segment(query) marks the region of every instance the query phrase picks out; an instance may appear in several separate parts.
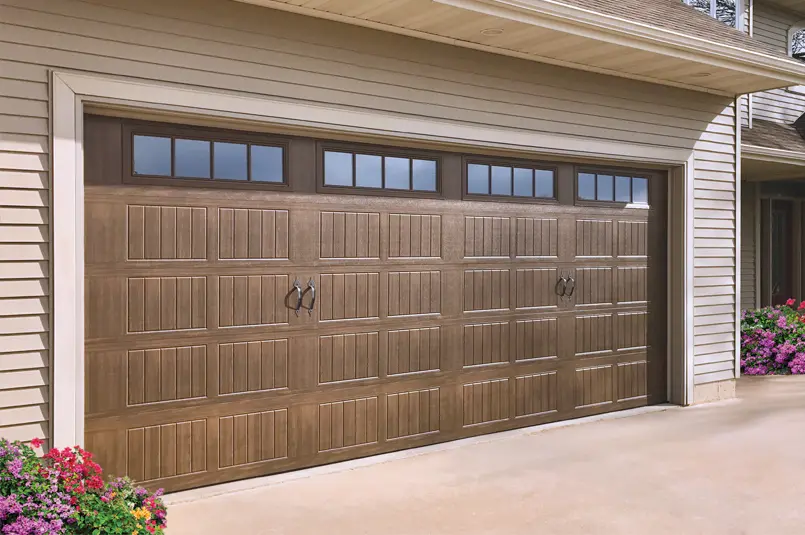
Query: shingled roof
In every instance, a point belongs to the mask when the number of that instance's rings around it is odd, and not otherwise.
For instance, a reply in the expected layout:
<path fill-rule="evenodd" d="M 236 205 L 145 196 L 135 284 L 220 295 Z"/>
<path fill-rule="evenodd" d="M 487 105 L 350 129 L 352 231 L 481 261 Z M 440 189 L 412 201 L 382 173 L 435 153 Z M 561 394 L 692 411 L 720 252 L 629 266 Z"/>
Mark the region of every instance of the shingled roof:
<path fill-rule="evenodd" d="M 742 132 L 742 144 L 755 146 L 796 152 L 805 153 L 805 140 L 793 125 L 782 124 L 764 120 L 754 119 L 752 128 L 743 127 Z"/>
<path fill-rule="evenodd" d="M 714 19 L 679 0 L 553 0 L 554 3 L 582 9 L 676 33 L 769 55 L 783 57 L 789 59 L 787 52 L 783 47 L 777 47 L 766 44 L 752 38 L 743 32 Z"/>

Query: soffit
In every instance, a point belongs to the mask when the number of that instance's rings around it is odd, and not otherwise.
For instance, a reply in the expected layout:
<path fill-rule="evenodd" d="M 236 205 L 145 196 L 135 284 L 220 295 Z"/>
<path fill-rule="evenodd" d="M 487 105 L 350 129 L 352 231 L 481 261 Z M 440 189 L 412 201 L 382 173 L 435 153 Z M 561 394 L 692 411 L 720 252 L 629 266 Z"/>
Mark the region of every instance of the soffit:
<path fill-rule="evenodd" d="M 685 23 L 678 27 L 654 27 L 633 13 L 637 8 L 620 12 L 620 18 L 612 14 L 609 0 L 399 0 L 237 0 L 244 2 L 496 53 L 579 69 L 720 94 L 736 95 L 805 83 L 805 65 L 764 46 L 675 0 L 650 0 L 652 5 L 658 4 L 661 13 L 681 14 L 696 22 L 695 29 L 684 33 Z M 496 36 L 481 32 L 488 29 L 501 30 Z M 639 5 L 648 0 L 627 0 L 629 4 Z"/>
<path fill-rule="evenodd" d="M 764 4 L 785 10 L 796 15 L 801 15 L 805 20 L 805 1 L 801 0 L 761 0 Z"/>

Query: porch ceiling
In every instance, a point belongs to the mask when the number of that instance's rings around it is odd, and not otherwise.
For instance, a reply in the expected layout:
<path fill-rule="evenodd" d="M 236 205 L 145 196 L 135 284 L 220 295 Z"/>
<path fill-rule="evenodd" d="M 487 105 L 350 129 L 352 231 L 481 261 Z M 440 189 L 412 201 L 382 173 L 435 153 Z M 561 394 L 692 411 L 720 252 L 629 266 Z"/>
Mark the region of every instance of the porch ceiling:
<path fill-rule="evenodd" d="M 672 28 L 649 25 L 635 17 L 628 19 L 555 0 L 236 0 L 263 6 L 491 52 L 574 68 L 721 94 L 734 95 L 794 85 L 805 84 L 805 64 L 754 46 L 749 40 L 745 48 L 714 36 L 709 39 L 684 33 Z M 667 0 L 657 0 L 664 9 L 679 9 Z"/>
<path fill-rule="evenodd" d="M 763 0 L 768 4 L 788 11 L 797 15 L 801 15 L 805 20 L 805 2 L 802 0 Z"/>

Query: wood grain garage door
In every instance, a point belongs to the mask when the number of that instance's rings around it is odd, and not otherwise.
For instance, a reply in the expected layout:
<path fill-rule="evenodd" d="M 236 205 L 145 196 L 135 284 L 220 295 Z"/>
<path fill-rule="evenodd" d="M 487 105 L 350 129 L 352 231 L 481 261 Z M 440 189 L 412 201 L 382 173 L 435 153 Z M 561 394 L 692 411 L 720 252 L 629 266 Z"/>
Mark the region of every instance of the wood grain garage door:
<path fill-rule="evenodd" d="M 380 192 L 323 187 L 323 152 L 352 150 L 402 162 L 404 150 L 323 144 L 311 139 L 269 137 L 88 117 L 86 176 L 86 441 L 112 475 L 127 475 L 147 485 L 174 490 L 283 471 L 503 430 L 665 401 L 665 178 L 651 173 L 586 169 L 567 164 L 538 165 L 554 174 L 552 198 L 543 203 L 495 190 L 494 173 L 531 168 L 534 187 L 534 162 L 489 160 L 459 154 L 416 151 L 414 156 L 438 163 L 438 186 L 433 194 L 381 190 L 393 180 L 392 167 L 385 167 Z M 169 174 L 200 159 L 182 163 L 179 139 L 228 144 L 210 165 L 217 170 L 227 149 L 236 156 L 242 144 L 283 148 L 284 184 L 237 184 L 227 181 L 136 176 L 132 169 L 132 136 L 147 134 L 171 140 Z M 609 179 L 641 181 L 646 203 L 608 202 Z M 471 174 L 486 169 L 493 182 L 487 196 Z M 353 157 L 353 175 L 376 160 Z M 259 151 L 249 156 L 252 174 Z M 304 296 L 297 316 L 298 291 Z"/>

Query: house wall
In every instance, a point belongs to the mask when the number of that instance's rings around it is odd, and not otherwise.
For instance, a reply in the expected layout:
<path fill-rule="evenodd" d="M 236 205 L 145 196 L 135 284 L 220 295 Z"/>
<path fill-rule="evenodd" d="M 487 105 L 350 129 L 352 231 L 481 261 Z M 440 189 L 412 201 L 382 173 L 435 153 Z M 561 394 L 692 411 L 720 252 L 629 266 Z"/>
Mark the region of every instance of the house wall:
<path fill-rule="evenodd" d="M 753 94 L 753 118 L 791 124 L 805 112 L 805 85 Z M 788 31 L 791 26 L 799 21 L 801 17 L 770 7 L 762 0 L 754 0 L 754 38 L 768 44 L 788 51 Z"/>
<path fill-rule="evenodd" d="M 757 215 L 758 183 L 754 182 L 750 183 L 744 182 L 741 189 L 741 245 L 740 268 L 740 304 L 742 309 L 752 309 L 756 307 L 758 302 L 756 273 L 757 251 Z"/>
<path fill-rule="evenodd" d="M 254 96 L 262 96 L 365 111 L 370 125 L 372 110 L 478 125 L 491 124 L 527 132 L 563 136 L 569 146 L 583 147 L 585 138 L 610 143 L 615 157 L 626 147 L 639 152 L 654 147 L 672 147 L 695 153 L 695 378 L 698 385 L 735 377 L 735 195 L 736 113 L 731 99 L 599 75 L 462 49 L 221 0 L 0 0 L 0 133 L 0 436 L 25 440 L 49 434 L 50 300 L 49 272 L 55 268 L 50 259 L 49 198 L 49 172 L 48 69 L 81 71 Z"/>

